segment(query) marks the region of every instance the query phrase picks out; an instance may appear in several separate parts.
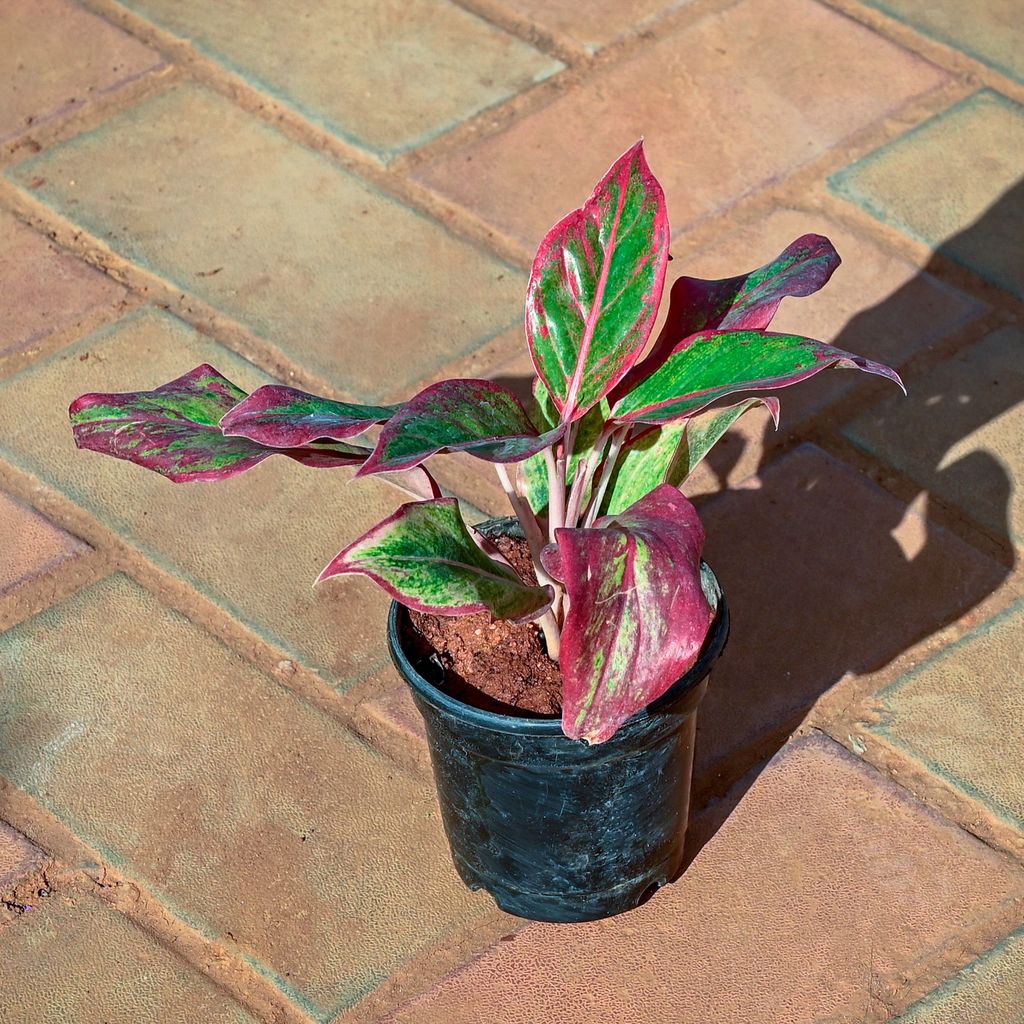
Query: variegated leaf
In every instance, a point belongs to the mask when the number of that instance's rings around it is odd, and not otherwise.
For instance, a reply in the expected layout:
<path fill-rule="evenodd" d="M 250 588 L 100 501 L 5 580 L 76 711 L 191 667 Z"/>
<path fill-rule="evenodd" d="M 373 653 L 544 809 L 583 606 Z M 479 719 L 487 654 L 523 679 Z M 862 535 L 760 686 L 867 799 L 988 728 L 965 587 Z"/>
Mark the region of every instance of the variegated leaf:
<path fill-rule="evenodd" d="M 288 386 L 272 384 L 260 387 L 228 412 L 220 423 L 224 435 L 246 437 L 267 446 L 282 448 L 300 446 L 319 439 L 343 440 L 362 433 L 375 424 L 386 421 L 398 411 L 399 406 L 372 406 L 348 404 L 312 395 Z"/>
<path fill-rule="evenodd" d="M 700 557 L 705 534 L 693 505 L 674 486 L 662 485 L 618 516 L 599 519 L 594 529 L 558 529 L 557 544 L 545 548 L 541 559 L 550 575 L 566 585 L 570 607 L 562 630 L 560 664 L 564 681 L 562 725 L 566 735 L 593 743 L 607 741 L 629 717 L 661 695 L 696 662 L 714 614 L 701 586 Z"/>
<path fill-rule="evenodd" d="M 545 237 L 534 260 L 527 295 L 526 330 L 534 364 L 552 397 L 564 423 L 582 416 L 603 398 L 633 365 L 647 343 L 660 303 L 668 254 L 669 228 L 663 190 L 648 166 L 640 141 L 615 162 L 583 207 L 566 216 Z"/>
<path fill-rule="evenodd" d="M 361 475 L 409 469 L 440 451 L 464 451 L 487 461 L 504 463 L 521 461 L 556 442 L 564 427 L 539 436 L 518 397 L 508 389 L 488 380 L 453 379 L 430 386 L 411 399 L 382 429 L 374 451 L 360 471 Z"/>
<path fill-rule="evenodd" d="M 802 336 L 768 333 L 755 330 L 701 332 L 687 339 L 671 354 L 660 369 L 617 403 L 612 412 L 613 419 L 624 422 L 664 423 L 694 414 L 721 399 L 741 391 L 778 389 L 808 378 L 829 367 L 856 369 L 886 377 L 903 387 L 898 374 L 887 366 Z"/>
<path fill-rule="evenodd" d="M 678 448 L 668 474 L 667 481 L 677 487 L 682 485 L 721 437 L 744 413 L 757 406 L 762 406 L 767 409 L 777 430 L 779 419 L 779 400 L 773 397 L 751 398 L 725 408 L 712 410 L 684 421 L 686 427 L 683 440 Z"/>
<path fill-rule="evenodd" d="M 735 405 L 657 427 L 651 427 L 624 446 L 618 458 L 615 472 L 601 508 L 601 514 L 616 515 L 664 483 L 679 487 L 720 438 L 743 413 L 756 406 L 765 406 L 778 426 L 779 403 L 775 397 L 747 399 Z"/>
<path fill-rule="evenodd" d="M 624 510 L 660 485 L 667 482 L 670 468 L 684 437 L 687 420 L 658 427 L 651 427 L 622 447 L 614 472 L 600 509 L 601 513 L 614 515 Z"/>
<path fill-rule="evenodd" d="M 210 365 L 205 364 L 152 391 L 117 394 L 86 394 L 75 400 L 69 409 L 76 445 L 132 462 L 159 473 L 174 482 L 216 481 L 244 472 L 274 454 L 282 454 L 311 467 L 322 468 L 358 465 L 369 455 L 368 449 L 339 442 L 327 442 L 294 448 L 270 448 L 243 437 L 224 437 L 218 422 L 245 397 L 245 393 Z"/>
<path fill-rule="evenodd" d="M 399 510 L 345 549 L 323 570 L 318 581 L 349 573 L 366 575 L 383 587 L 392 597 L 415 610 L 453 617 L 486 610 L 496 617 L 524 623 L 544 614 L 553 598 L 551 588 L 526 585 L 510 567 L 491 558 L 471 538 L 454 497 L 404 504 Z"/>
<path fill-rule="evenodd" d="M 614 400 L 618 400 L 659 368 L 678 345 L 689 336 L 706 330 L 764 330 L 769 326 L 783 298 L 807 296 L 819 290 L 826 284 L 841 261 L 831 242 L 823 236 L 809 233 L 795 240 L 777 257 L 769 263 L 749 273 L 722 280 L 704 280 L 682 276 L 672 285 L 665 323 L 648 355 L 636 365 L 616 389 Z"/>

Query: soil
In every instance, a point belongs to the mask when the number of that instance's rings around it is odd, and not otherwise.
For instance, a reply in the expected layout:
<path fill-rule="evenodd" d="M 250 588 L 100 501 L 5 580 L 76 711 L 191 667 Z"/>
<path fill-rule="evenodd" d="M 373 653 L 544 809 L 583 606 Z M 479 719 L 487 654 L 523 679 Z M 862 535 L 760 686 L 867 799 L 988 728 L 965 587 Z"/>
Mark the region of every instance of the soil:
<path fill-rule="evenodd" d="M 518 625 L 494 619 L 487 611 L 453 618 L 410 611 L 414 635 L 409 637 L 419 667 L 429 662 L 436 670 L 425 674 L 452 696 L 468 704 L 485 710 L 516 715 L 557 716 L 561 713 L 563 680 L 558 665 L 548 658 L 541 631 L 534 623 Z M 537 583 L 526 541 L 508 537 L 497 537 L 493 542 L 523 579 L 532 584 Z M 443 680 L 436 679 L 438 662 L 443 669 Z"/>

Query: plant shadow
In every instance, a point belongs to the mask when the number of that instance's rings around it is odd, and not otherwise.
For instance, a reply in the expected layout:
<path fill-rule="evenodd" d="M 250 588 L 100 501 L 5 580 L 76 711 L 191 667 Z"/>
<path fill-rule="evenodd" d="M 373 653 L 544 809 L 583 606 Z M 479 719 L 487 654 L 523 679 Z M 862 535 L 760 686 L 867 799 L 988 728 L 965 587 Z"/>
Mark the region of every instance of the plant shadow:
<path fill-rule="evenodd" d="M 701 510 L 708 527 L 707 559 L 718 571 L 732 607 L 734 642 L 714 674 L 699 719 L 694 813 L 701 821 L 688 841 L 687 864 L 716 832 L 817 700 L 846 675 L 875 672 L 923 639 L 962 617 L 996 590 L 1016 565 L 1010 507 L 1015 484 L 1003 463 L 992 451 L 960 443 L 1024 399 L 1024 379 L 1019 356 L 1024 337 L 997 344 L 993 334 L 910 382 L 907 398 L 879 393 L 879 401 L 854 421 L 868 451 L 902 465 L 921 491 L 910 507 L 808 444 L 786 454 L 760 477 L 760 489 L 727 491 L 705 503 Z M 1000 252 L 1013 287 L 1024 291 L 1018 257 L 1007 242 L 1006 223 L 1024 223 L 1024 181 L 1003 195 L 976 222 L 941 245 L 919 274 L 883 301 L 852 318 L 833 343 L 840 348 L 870 355 L 870 340 L 897 316 L 917 315 L 925 330 L 928 312 L 919 283 L 926 274 L 942 277 L 946 265 L 985 251 L 989 268 Z M 964 542 L 929 516 L 937 499 L 987 537 L 984 553 Z M 728 460 L 713 467 L 723 480 L 731 467 Z"/>

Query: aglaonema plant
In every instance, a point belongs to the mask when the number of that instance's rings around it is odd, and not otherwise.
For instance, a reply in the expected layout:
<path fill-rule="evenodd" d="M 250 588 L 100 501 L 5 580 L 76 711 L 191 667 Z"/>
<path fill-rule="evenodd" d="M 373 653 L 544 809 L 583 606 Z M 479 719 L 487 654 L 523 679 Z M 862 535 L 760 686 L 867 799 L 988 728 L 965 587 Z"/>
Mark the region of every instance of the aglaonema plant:
<path fill-rule="evenodd" d="M 666 691 L 697 659 L 714 614 L 701 584 L 702 524 L 680 487 L 718 439 L 746 410 L 763 405 L 778 424 L 778 399 L 757 394 L 791 385 L 830 367 L 855 368 L 902 382 L 891 368 L 809 338 L 768 330 L 782 299 L 812 294 L 825 284 L 841 261 L 828 239 L 808 233 L 766 265 L 736 278 L 712 281 L 683 277 L 674 283 L 663 328 L 650 345 L 664 286 L 670 237 L 665 198 L 638 142 L 617 160 L 583 206 L 566 216 L 544 237 L 532 267 L 526 302 L 526 336 L 537 375 L 530 411 L 511 390 L 489 380 L 455 379 L 432 385 L 401 405 L 355 405 L 272 384 L 247 394 L 206 364 L 151 392 L 84 395 L 69 409 L 77 445 L 144 465 L 175 482 L 223 480 L 278 454 L 315 468 L 357 467 L 356 476 L 398 474 L 421 500 L 410 502 L 336 555 L 318 579 L 353 573 L 369 576 L 402 604 L 423 612 L 454 617 L 480 611 L 518 623 L 536 623 L 564 679 L 562 727 L 567 736 L 595 743 L 609 739 L 627 718 Z M 462 451 L 494 465 L 531 551 L 535 578 L 522 578 L 490 543 L 467 528 L 456 499 L 443 496 L 423 463 L 433 455 Z"/>

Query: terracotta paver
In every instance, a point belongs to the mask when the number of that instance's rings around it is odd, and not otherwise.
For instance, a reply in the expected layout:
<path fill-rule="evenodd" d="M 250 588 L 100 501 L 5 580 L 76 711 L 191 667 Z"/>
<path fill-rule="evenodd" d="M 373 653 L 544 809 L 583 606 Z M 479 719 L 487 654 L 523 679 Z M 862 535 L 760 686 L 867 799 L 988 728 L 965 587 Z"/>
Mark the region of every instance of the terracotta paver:
<path fill-rule="evenodd" d="M 78 108 L 95 96 L 117 89 L 163 63 L 155 51 L 70 0 L 5 0 L 0 9 L 0 31 L 6 58 L 0 65 L 0 143 L 43 122 Z"/>
<path fill-rule="evenodd" d="M 0 596 L 8 593 L 19 584 L 43 575 L 87 550 L 86 545 L 4 493 L 0 491 L 0 523 L 4 524 L 4 540 L 0 547 Z"/>
<path fill-rule="evenodd" d="M 127 5 L 249 79 L 258 88 L 291 105 L 311 121 L 386 158 L 424 142 L 479 111 L 503 101 L 562 68 L 558 62 L 447 0 L 363 0 L 340 7 L 332 4 L 306 4 L 302 10 L 283 0 L 263 0 L 257 13 L 245 2 L 191 5 L 175 0 L 129 0 Z"/>
<path fill-rule="evenodd" d="M 957 48 L 1015 79 L 1024 83 L 1024 29 L 1014 0 L 975 0 L 969 6 L 954 0 L 864 0 L 869 4 L 932 37 Z"/>
<path fill-rule="evenodd" d="M 42 853 L 21 834 L 0 820 L 0 898 L 8 890 L 14 887 L 16 883 L 42 862 Z"/>
<path fill-rule="evenodd" d="M 1024 544 L 1024 496 L 1018 483 L 1024 468 L 1024 332 L 1008 326 L 939 365 L 911 387 L 908 399 L 895 402 L 887 398 L 845 427 L 845 434 L 880 460 L 900 468 L 928 492 L 940 496 L 985 526 L 1000 542 Z"/>
<path fill-rule="evenodd" d="M 809 444 L 778 461 L 762 474 L 760 489 L 729 491 L 701 508 L 708 538 L 704 556 L 720 578 L 732 615 L 732 636 L 698 713 L 697 771 L 733 779 L 738 772 L 730 760 L 800 717 L 825 690 L 847 674 L 877 669 L 911 645 L 990 595 L 1007 572 L 932 522 L 924 520 L 886 492 Z"/>
<path fill-rule="evenodd" d="M 996 284 L 1024 298 L 1024 262 L 1020 258 L 1020 240 L 1024 216 L 1021 177 L 1021 154 L 1024 150 L 1024 107 L 998 93 L 985 89 L 955 105 L 832 177 L 832 188 L 874 216 L 901 229 Z"/>
<path fill-rule="evenodd" d="M 428 375 L 431 370 L 491 338 L 521 316 L 524 276 L 365 185 L 326 158 L 295 143 L 218 95 L 197 86 L 182 86 L 109 120 L 103 127 L 18 165 L 9 173 L 25 187 L 44 178 L 32 191 L 121 253 L 236 318 L 308 368 L 349 392 L 368 400 Z"/>
<path fill-rule="evenodd" d="M 255 1019 L 227 995 L 136 926 L 92 897 L 79 894 L 66 900 L 56 897 L 41 903 L 1 933 L 4 955 L 0 957 L 0 988 L 3 992 L 3 1019 L 6 1024 L 124 1024 L 137 1021 L 201 1021 L 206 1024 L 251 1024 Z"/>
<path fill-rule="evenodd" d="M 1024 1019 L 1024 933 L 1018 933 L 1000 944 L 898 1018 L 894 1024 L 1020 1024 Z"/>
<path fill-rule="evenodd" d="M 26 351 L 53 332 L 75 326 L 90 312 L 104 305 L 111 306 L 124 296 L 124 289 L 96 270 L 59 249 L 47 239 L 20 222 L 10 214 L 0 211 L 0 356 Z"/>
<path fill-rule="evenodd" d="M 878 695 L 881 719 L 875 730 L 926 764 L 930 770 L 985 805 L 1018 830 L 1024 832 L 1024 780 L 1021 776 L 1019 755 L 1024 743 L 1024 699 L 1021 695 L 1021 681 L 1024 677 L 1024 607 L 1018 605 L 919 667 Z"/>
<path fill-rule="evenodd" d="M 268 379 L 253 366 L 167 314 L 144 309 L 0 385 L 0 454 L 65 492 L 158 562 L 185 578 L 267 638 L 331 676 L 341 686 L 369 675 L 385 660 L 383 628 L 388 599 L 369 582 L 353 579 L 312 586 L 319 572 L 343 546 L 396 509 L 410 496 L 385 483 L 369 480 L 350 483 L 351 470 L 311 470 L 283 458 L 272 458 L 246 475 L 216 484 L 174 485 L 131 464 L 76 450 L 67 419 L 67 406 L 76 395 L 92 391 L 124 391 L 157 386 L 206 361 L 214 365 L 243 388 L 254 388 Z"/>
<path fill-rule="evenodd" d="M 596 52 L 608 44 L 616 42 L 627 36 L 650 28 L 659 17 L 685 6 L 690 0 L 594 0 L 584 5 L 568 0 L 503 0 L 503 6 L 550 31 L 554 31 L 570 38 L 591 52 Z"/>
<path fill-rule="evenodd" d="M 490 951 L 387 1020 L 392 1024 L 473 1024 L 488 1019 L 513 1024 L 555 1019 L 574 1024 L 610 1019 L 622 1024 L 699 1020 L 708 1024 L 805 1024 L 809 1021 L 858 1020 L 872 1003 L 874 988 L 911 960 L 919 964 L 969 923 L 984 918 L 1021 892 L 1021 871 L 965 833 L 941 821 L 830 741 L 813 738 L 789 746 L 765 771 L 683 877 L 634 913 L 603 922 L 569 927 L 534 925 Z"/>
<path fill-rule="evenodd" d="M 503 230 L 532 252 L 551 224 L 583 201 L 613 158 L 644 134 L 651 164 L 665 188 L 671 222 L 675 232 L 816 157 L 845 136 L 938 85 L 945 77 L 937 68 L 887 42 L 851 20 L 808 0 L 747 0 L 643 49 L 638 55 L 494 135 L 425 169 L 419 179 Z"/>
<path fill-rule="evenodd" d="M 5 714 L 0 720 L 0 772 L 139 878 L 191 922 L 232 940 L 294 998 L 324 1016 L 370 991 L 404 960 L 492 904 L 464 889 L 451 864 L 431 789 L 406 777 L 385 759 L 122 576 L 115 575 L 0 636 L 0 674 L 5 680 Z"/>

